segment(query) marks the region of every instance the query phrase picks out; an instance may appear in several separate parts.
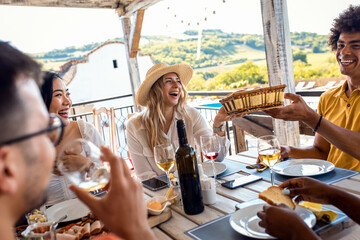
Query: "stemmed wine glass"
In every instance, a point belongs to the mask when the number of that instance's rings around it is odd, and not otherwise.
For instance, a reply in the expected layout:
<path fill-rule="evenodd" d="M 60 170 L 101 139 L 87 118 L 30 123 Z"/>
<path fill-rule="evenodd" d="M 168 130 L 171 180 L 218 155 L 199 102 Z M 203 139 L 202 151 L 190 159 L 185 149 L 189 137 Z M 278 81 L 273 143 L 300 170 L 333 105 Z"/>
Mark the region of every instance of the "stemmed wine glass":
<path fill-rule="evenodd" d="M 100 158 L 101 153 L 99 148 L 89 141 L 82 139 L 76 139 L 66 144 L 60 151 L 57 161 L 56 165 L 61 174 L 68 178 L 72 183 L 81 188 L 87 191 L 95 191 L 99 190 L 107 185 L 110 179 L 109 166 L 103 163 Z"/>
<path fill-rule="evenodd" d="M 272 135 L 268 135 L 258 138 L 258 152 L 260 160 L 270 168 L 271 180 L 271 184 L 274 185 L 274 183 L 273 166 L 278 162 L 280 158 L 281 152 L 280 144 L 276 136 Z"/>
<path fill-rule="evenodd" d="M 208 135 L 200 136 L 200 138 L 201 148 L 204 155 L 208 160 L 211 160 L 213 171 L 214 178 L 216 181 L 216 171 L 214 163 L 214 161 L 217 157 L 219 153 L 220 149 L 220 143 L 218 135 L 214 134 L 212 135 Z"/>
<path fill-rule="evenodd" d="M 175 153 L 173 147 L 171 143 L 167 143 L 159 145 L 158 145 L 154 147 L 154 155 L 155 161 L 158 167 L 166 173 L 167 179 L 170 188 L 171 185 L 172 186 L 169 175 L 170 170 L 172 169 L 175 163 Z"/>

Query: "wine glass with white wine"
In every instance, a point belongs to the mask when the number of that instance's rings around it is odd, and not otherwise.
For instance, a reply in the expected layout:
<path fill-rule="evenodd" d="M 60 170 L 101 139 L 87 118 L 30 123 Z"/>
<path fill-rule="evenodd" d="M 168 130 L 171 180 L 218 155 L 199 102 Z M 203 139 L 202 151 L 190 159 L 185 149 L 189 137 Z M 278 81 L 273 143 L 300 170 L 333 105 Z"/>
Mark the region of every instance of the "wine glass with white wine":
<path fill-rule="evenodd" d="M 169 175 L 170 170 L 172 169 L 175 163 L 175 153 L 173 147 L 171 143 L 167 143 L 159 145 L 158 145 L 154 147 L 154 158 L 156 163 L 158 167 L 166 173 L 167 178 L 169 186 L 169 187 L 172 186 Z"/>
<path fill-rule="evenodd" d="M 272 135 L 267 135 L 259 138 L 258 139 L 258 152 L 260 160 L 266 165 L 270 168 L 271 180 L 271 184 L 274 185 L 274 182 L 273 167 L 279 160 L 281 155 L 281 151 L 280 144 L 276 136 Z"/>
<path fill-rule="evenodd" d="M 86 140 L 82 139 L 76 139 L 66 144 L 60 151 L 59 155 L 57 159 L 57 167 L 61 174 L 68 178 L 73 184 L 86 191 L 95 191 L 99 190 L 107 185 L 110 179 L 109 166 L 104 164 L 100 158 L 101 154 L 100 149 L 92 143 Z"/>

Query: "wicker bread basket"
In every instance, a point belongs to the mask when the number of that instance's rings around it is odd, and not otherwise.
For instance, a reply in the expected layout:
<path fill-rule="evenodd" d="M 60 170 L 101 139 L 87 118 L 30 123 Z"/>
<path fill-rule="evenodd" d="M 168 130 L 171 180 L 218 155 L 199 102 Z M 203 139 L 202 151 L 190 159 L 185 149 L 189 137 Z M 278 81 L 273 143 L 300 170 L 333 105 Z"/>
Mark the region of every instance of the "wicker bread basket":
<path fill-rule="evenodd" d="M 278 85 L 276 86 L 268 87 L 245 91 L 243 90 L 232 93 L 228 95 L 220 101 L 224 107 L 227 113 L 231 115 L 240 115 L 246 113 L 278 107 L 283 105 L 284 96 L 284 92 L 286 85 Z"/>

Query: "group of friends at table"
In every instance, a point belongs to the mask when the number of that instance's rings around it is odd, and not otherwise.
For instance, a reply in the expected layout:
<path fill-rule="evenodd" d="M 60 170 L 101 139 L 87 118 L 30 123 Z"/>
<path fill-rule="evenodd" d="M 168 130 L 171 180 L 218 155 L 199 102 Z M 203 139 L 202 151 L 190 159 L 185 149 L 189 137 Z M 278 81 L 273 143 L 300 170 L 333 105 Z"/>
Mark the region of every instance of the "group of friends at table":
<path fill-rule="evenodd" d="M 52 72 L 41 72 L 40 67 L 33 59 L 4 42 L 0 42 L 0 212 L 0 239 L 14 239 L 13 226 L 22 215 L 43 204 L 52 205 L 65 200 L 77 197 L 91 209 L 115 235 L 125 239 L 151 239 L 155 238 L 147 222 L 147 214 L 141 182 L 132 177 L 124 160 L 115 155 L 107 148 L 102 146 L 103 140 L 92 125 L 83 121 L 69 121 L 69 112 L 72 104 L 69 91 L 60 76 Z M 317 112 L 310 108 L 300 96 L 286 92 L 285 97 L 293 102 L 288 106 L 264 111 L 273 117 L 291 121 L 302 121 L 316 131 L 313 147 L 301 148 L 282 146 L 281 157 L 322 159 L 333 162 L 337 167 L 360 171 L 360 154 L 358 150 L 360 136 L 360 6 L 351 6 L 334 20 L 328 43 L 335 52 L 341 73 L 348 77 L 342 86 L 328 90 L 321 96 Z M 127 123 L 126 133 L 129 152 L 137 177 L 143 180 L 163 174 L 154 162 L 153 149 L 155 145 L 171 142 L 176 149 L 177 143 L 175 119 L 184 119 L 190 146 L 199 145 L 200 136 L 218 134 L 221 140 L 221 149 L 217 160 L 222 161 L 226 155 L 230 140 L 225 138 L 224 123 L 232 119 L 222 107 L 215 117 L 212 130 L 199 112 L 186 104 L 186 86 L 192 78 L 193 70 L 188 64 L 168 65 L 164 63 L 159 63 L 150 68 L 136 95 L 136 103 L 143 107 L 143 111 L 132 116 Z M 101 159 L 110 163 L 111 181 L 106 195 L 99 198 L 73 185 L 53 167 L 59 151 L 65 143 L 78 138 L 85 138 L 101 148 L 102 155 Z M 290 197 L 300 195 L 297 199 L 335 205 L 356 222 L 360 224 L 360 199 L 356 196 L 310 178 L 301 178 L 288 180 L 279 186 L 290 189 Z M 269 234 L 284 239 L 315 239 L 319 238 L 294 211 L 284 205 L 266 206 L 258 215 L 261 219 L 260 224 Z M 69 156 L 70 161 L 84 161 L 80 152 Z M 57 118 L 61 119 L 63 125 L 54 128 L 53 122 Z"/>

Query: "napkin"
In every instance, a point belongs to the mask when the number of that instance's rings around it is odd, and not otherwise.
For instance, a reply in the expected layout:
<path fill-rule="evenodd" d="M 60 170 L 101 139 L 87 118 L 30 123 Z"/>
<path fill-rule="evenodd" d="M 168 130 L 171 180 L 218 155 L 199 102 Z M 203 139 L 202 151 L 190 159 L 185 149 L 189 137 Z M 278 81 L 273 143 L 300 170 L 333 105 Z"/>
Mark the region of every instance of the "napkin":
<path fill-rule="evenodd" d="M 313 212 L 318 220 L 323 221 L 321 222 L 329 223 L 334 220 L 337 216 L 338 215 L 336 212 L 329 210 L 324 211 L 322 210 L 322 206 L 321 204 L 305 201 L 300 202 L 298 205 L 307 209 Z"/>

